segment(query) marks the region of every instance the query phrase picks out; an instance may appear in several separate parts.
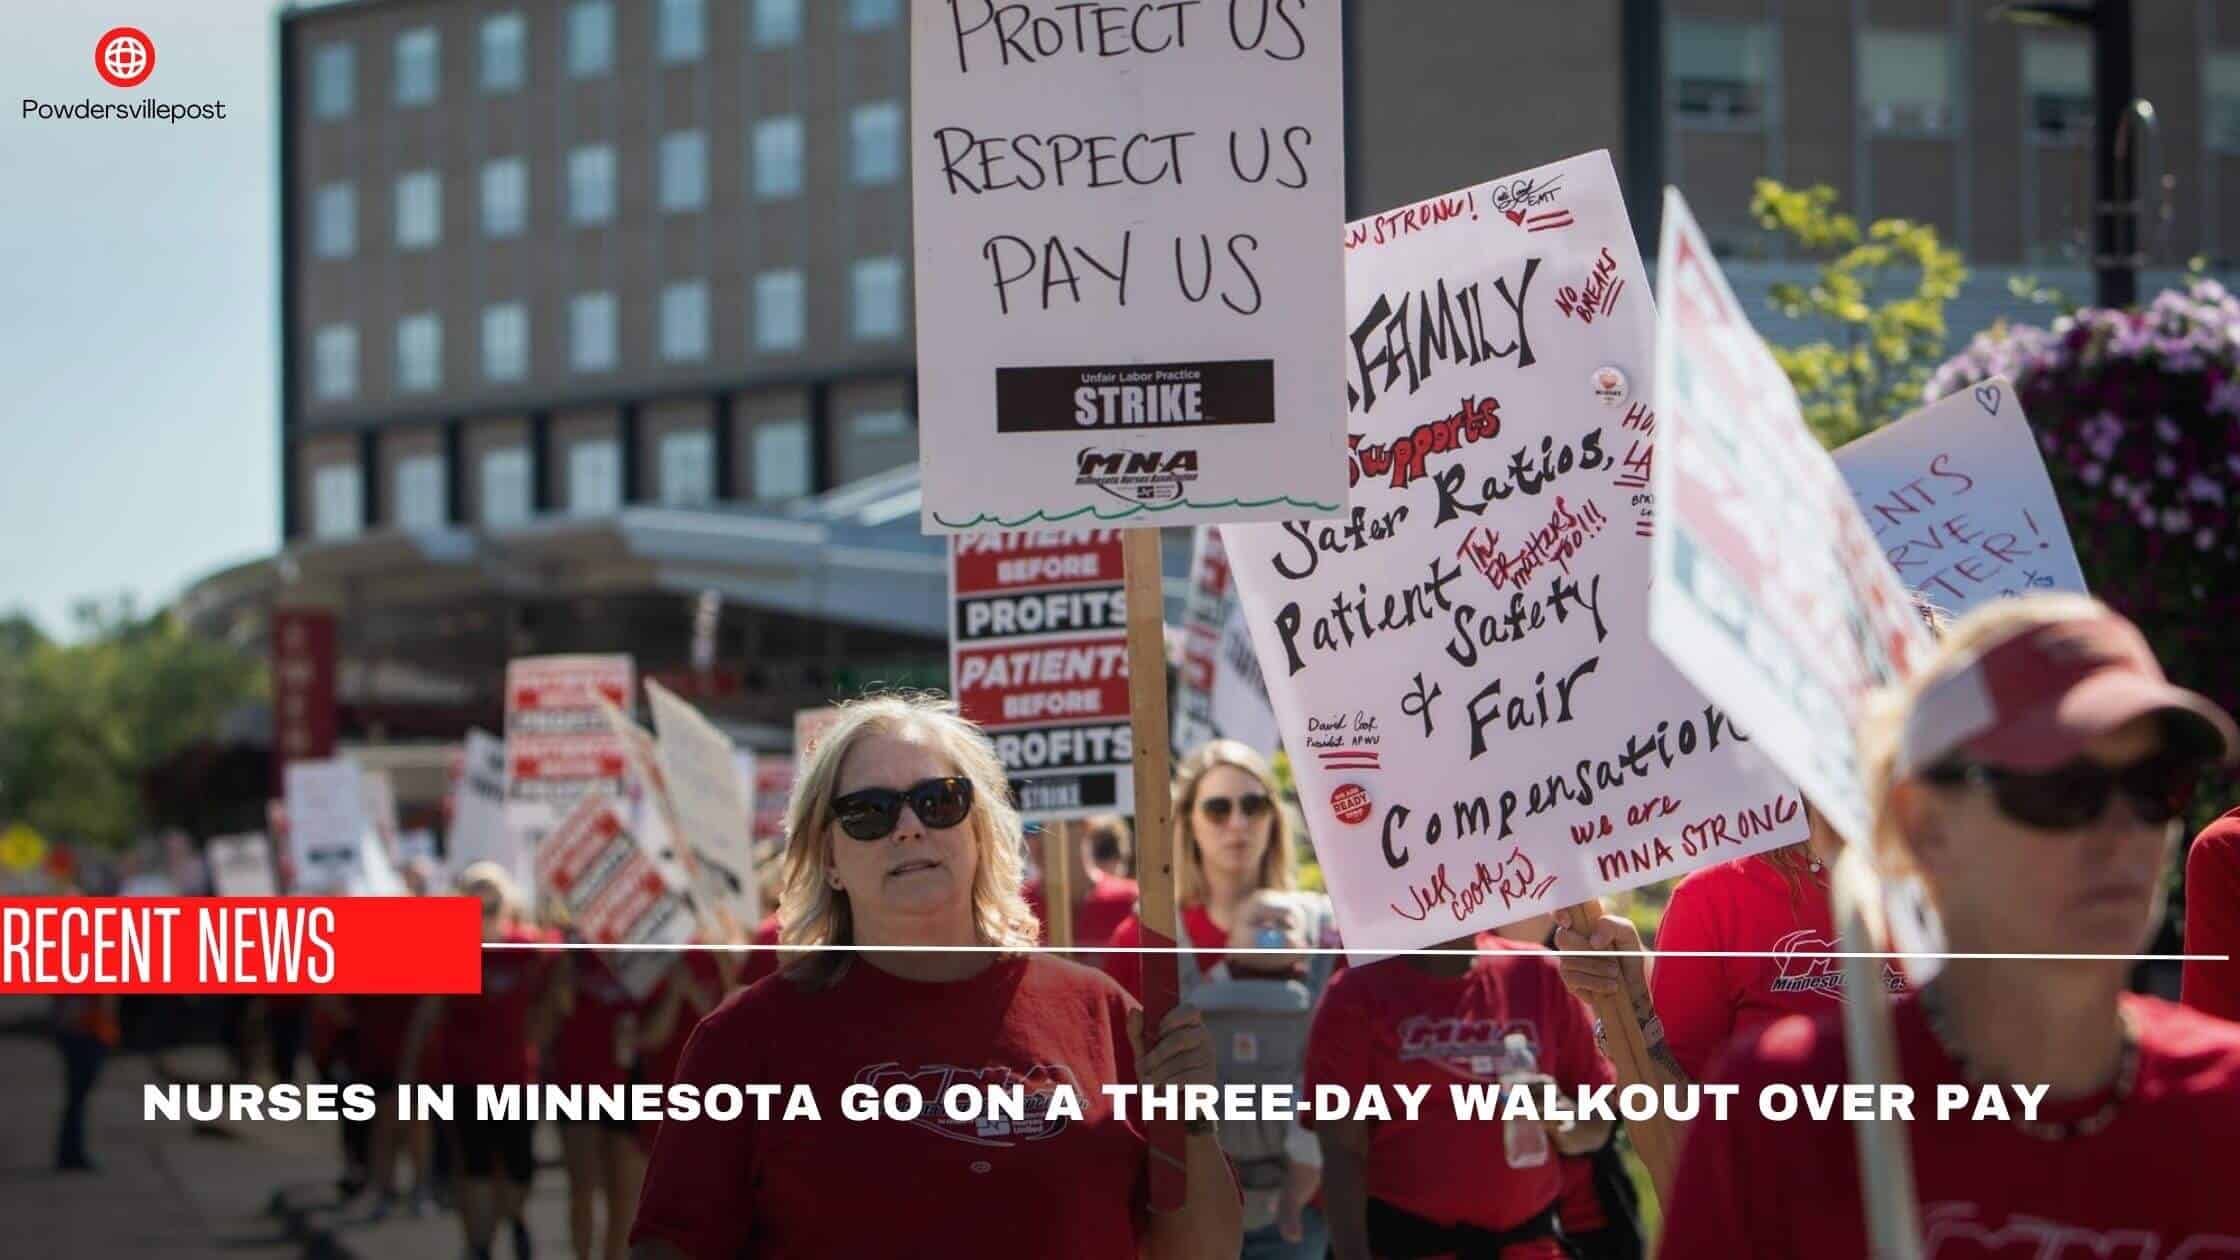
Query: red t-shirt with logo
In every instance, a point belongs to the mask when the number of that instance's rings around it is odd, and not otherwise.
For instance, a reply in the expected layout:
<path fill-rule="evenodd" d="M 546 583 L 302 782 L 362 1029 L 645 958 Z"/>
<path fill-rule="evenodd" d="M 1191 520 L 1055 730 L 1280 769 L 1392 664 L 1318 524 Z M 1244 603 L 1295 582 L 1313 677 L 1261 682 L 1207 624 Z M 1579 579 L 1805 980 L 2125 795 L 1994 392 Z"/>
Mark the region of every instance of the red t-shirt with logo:
<path fill-rule="evenodd" d="M 2192 1260 L 2240 1256 L 2240 1199 L 2218 1154 L 2240 1130 L 2240 1028 L 2155 999 L 2125 994 L 2122 1000 L 2141 1033 L 2141 1057 L 2134 1091 L 2097 1134 L 2060 1141 L 2042 1141 L 2001 1120 L 1935 1119 L 1935 1086 L 1966 1081 L 1929 1032 L 1915 997 L 1894 1005 L 1901 1078 L 1915 1089 L 1915 1117 L 1907 1129 L 1924 1233 L 1923 1260 L 1999 1257 L 2033 1260 L 2110 1257 Z M 1726 1123 L 1695 1121 L 1667 1209 L 1660 1256 L 1864 1258 L 1867 1245 L 1853 1129 L 1843 1121 L 1764 1120 L 1753 1100 L 1767 1083 L 1830 1084 L 1848 1080 L 1839 1012 L 1784 1020 L 1734 1050 L 1718 1070 L 1742 1089 Z M 2095 1114 L 2108 1099 L 2103 1095 L 2040 1104 L 2039 1119 L 2059 1123 Z"/>
<path fill-rule="evenodd" d="M 1350 968 L 1334 975 L 1314 1015 L 1303 1072 L 1308 1090 L 1323 1084 L 1342 1086 L 1354 1100 L 1371 1084 L 1381 1087 L 1394 1119 L 1372 1122 L 1367 1167 L 1368 1195 L 1444 1226 L 1460 1224 L 1496 1231 L 1514 1228 L 1548 1207 L 1563 1192 L 1563 1163 L 1554 1155 L 1536 1169 L 1507 1166 L 1504 1123 L 1457 1118 L 1448 1086 L 1497 1081 L 1506 1061 L 1505 1037 L 1521 1031 L 1533 1049 L 1536 1066 L 1566 1088 L 1614 1083 L 1614 1071 L 1595 1045 L 1591 1014 L 1563 985 L 1554 956 L 1536 947 L 1489 936 L 1478 941 L 1486 955 L 1461 976 L 1431 976 L 1402 957 Z M 1417 1121 L 1405 1119 L 1394 1085 L 1428 1086 Z M 1561 1256 L 1551 1241 L 1509 1247 L 1504 1260 Z"/>
<path fill-rule="evenodd" d="M 538 1051 L 530 1036 L 529 1020 L 549 981 L 554 954 L 541 950 L 483 950 L 481 994 L 450 997 L 442 1013 L 444 1050 L 443 1059 L 450 1080 L 457 1084 L 532 1084 L 538 1080 Z M 506 934 L 509 942 L 545 941 L 544 934 L 523 930 Z"/>
<path fill-rule="evenodd" d="M 2223 1019 L 2240 1021 L 2240 809 L 2235 809 L 2210 824 L 2194 841 L 2187 858 L 2185 890 L 2185 952 L 2189 954 L 2224 954 L 2235 961 L 2184 963 L 2181 1000 L 2188 1006 Z"/>
<path fill-rule="evenodd" d="M 1207 908 L 1203 904 L 1184 907 L 1181 917 L 1202 973 L 1216 965 L 1225 957 L 1229 933 L 1214 922 Z M 1139 1004 L 1143 997 L 1143 955 L 1134 953 L 1108 953 L 1101 956 L 1103 967 Z M 1141 920 L 1131 912 L 1112 932 L 1108 944 L 1115 949 L 1138 949 L 1144 945 Z"/>
<path fill-rule="evenodd" d="M 748 987 L 777 971 L 779 955 L 775 950 L 759 949 L 744 953 L 738 981 L 740 988 Z M 778 914 L 773 912 L 758 925 L 750 940 L 756 945 L 778 945 L 780 938 L 780 922 Z"/>
<path fill-rule="evenodd" d="M 640 1005 L 604 960 L 606 955 L 585 951 L 570 955 L 573 1007 L 560 1024 L 554 1037 L 547 1079 L 559 1085 L 617 1086 L 629 1083 L 628 1065 L 617 1062 L 615 1039 L 621 1017 L 638 1010 Z"/>
<path fill-rule="evenodd" d="M 1649 981 L 1651 997 L 1675 1060 L 1694 1078 L 1701 1079 L 1725 1045 L 1784 1016 L 1839 1009 L 1845 995 L 1841 961 L 1832 957 L 1838 939 L 1827 889 L 1816 874 L 1800 873 L 1793 889 L 1788 877 L 1771 863 L 1755 855 L 1698 870 L 1679 881 L 1657 931 Z M 1778 958 L 1691 958 L 1666 956 L 1665 951 L 1767 951 Z M 1902 974 L 1886 962 L 1885 983 L 1894 991 L 1903 990 Z"/>
<path fill-rule="evenodd" d="M 631 1242 L 658 1238 L 695 1257 L 752 1255 L 761 1258 L 985 1254 L 1136 1260 L 1147 1204 L 1145 1136 L 1136 1124 L 1116 1119 L 1103 1085 L 1137 1081 L 1126 1021 L 1135 1004 L 1104 975 L 1061 959 L 1004 957 L 970 979 L 935 984 L 901 979 L 859 958 L 831 988 L 810 991 L 783 973 L 731 997 L 695 1031 L 677 1075 L 678 1083 L 807 1085 L 823 1119 L 782 1121 L 784 1090 L 766 1122 L 751 1107 L 736 1121 L 664 1121 L 651 1157 Z M 940 1097 L 949 1085 L 1019 1083 L 1029 1092 L 1028 1120 L 995 1124 L 949 1118 Z M 918 1121 L 843 1119 L 841 1093 L 854 1084 L 913 1086 L 927 1103 Z M 1083 1119 L 1043 1117 L 1032 1096 L 1061 1081 L 1075 1087 Z"/>
<path fill-rule="evenodd" d="M 1112 943 L 1112 937 L 1121 924 L 1134 918 L 1139 889 L 1136 881 L 1092 870 L 1089 875 L 1090 887 L 1076 904 L 1074 918 L 1075 945 L 1082 947 L 1098 947 Z M 1042 927 L 1041 944 L 1049 945 L 1049 922 L 1042 881 L 1038 879 L 1027 883 L 1022 892 Z"/>

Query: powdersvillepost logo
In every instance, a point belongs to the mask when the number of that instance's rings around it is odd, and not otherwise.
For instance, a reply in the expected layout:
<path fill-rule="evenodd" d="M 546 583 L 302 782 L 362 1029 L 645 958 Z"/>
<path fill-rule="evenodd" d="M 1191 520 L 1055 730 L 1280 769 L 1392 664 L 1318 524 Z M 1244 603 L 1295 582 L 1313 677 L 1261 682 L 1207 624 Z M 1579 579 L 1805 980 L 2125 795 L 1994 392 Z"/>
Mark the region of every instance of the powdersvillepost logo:
<path fill-rule="evenodd" d="M 104 33 L 97 42 L 94 55 L 95 68 L 104 80 L 112 86 L 121 89 L 137 87 L 151 77 L 155 64 L 155 50 L 151 39 L 139 28 L 119 26 Z"/>

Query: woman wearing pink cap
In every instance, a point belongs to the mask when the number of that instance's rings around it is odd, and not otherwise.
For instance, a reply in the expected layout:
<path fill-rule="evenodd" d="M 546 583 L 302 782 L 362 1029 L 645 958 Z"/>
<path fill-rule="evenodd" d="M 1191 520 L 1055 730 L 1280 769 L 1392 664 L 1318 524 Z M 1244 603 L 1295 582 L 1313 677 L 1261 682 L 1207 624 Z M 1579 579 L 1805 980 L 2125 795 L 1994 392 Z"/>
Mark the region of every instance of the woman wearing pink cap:
<path fill-rule="evenodd" d="M 2170 1165 L 2171 1156 L 2240 1133 L 2240 1028 L 2124 991 L 2130 964 L 2161 912 L 2162 879 L 2200 770 L 2240 751 L 2232 720 L 2208 700 L 2170 684 L 2137 629 L 2095 600 L 2065 595 L 2002 601 L 1959 621 L 1915 680 L 1877 699 L 1859 730 L 1876 862 L 1885 874 L 1919 879 L 1956 955 L 2108 955 L 2060 960 L 1951 956 L 1936 979 L 1893 1005 L 1898 1079 L 1914 1089 L 1914 1118 L 1906 1125 L 1927 1257 L 1995 1254 L 2116 1255 L 2240 1254 L 2240 1200 L 2226 1178 Z M 1769 1121 L 1747 1100 L 1725 1122 L 1692 1125 L 1661 1248 L 1664 1256 L 1864 1256 L 1868 1238 L 1852 1127 L 1839 1121 Z M 1744 1101 L 1772 1083 L 1831 1085 L 1849 1079 L 1839 1017 L 1787 1018 L 1735 1050 L 1714 1074 L 1739 1084 Z M 1937 1086 L 1950 1084 L 1977 1098 L 1995 1084 L 2013 1118 L 1936 1118 Z"/>

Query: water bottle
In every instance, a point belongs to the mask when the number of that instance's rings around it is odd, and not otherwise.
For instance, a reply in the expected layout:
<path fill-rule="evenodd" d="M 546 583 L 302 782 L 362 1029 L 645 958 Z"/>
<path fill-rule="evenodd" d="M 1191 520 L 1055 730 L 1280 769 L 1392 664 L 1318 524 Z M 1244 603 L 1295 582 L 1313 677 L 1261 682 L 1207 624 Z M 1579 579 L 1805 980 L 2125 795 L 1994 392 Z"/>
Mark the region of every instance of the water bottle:
<path fill-rule="evenodd" d="M 1550 1143 L 1545 1127 L 1538 1120 L 1513 1117 L 1505 1121 L 1505 1153 L 1507 1165 L 1513 1168 L 1537 1168 L 1549 1163 Z M 1509 1068 L 1500 1079 L 1504 1089 L 1534 1087 L 1547 1079 L 1536 1071 L 1536 1061 L 1527 1039 L 1523 1033 L 1510 1033 L 1503 1039 Z"/>

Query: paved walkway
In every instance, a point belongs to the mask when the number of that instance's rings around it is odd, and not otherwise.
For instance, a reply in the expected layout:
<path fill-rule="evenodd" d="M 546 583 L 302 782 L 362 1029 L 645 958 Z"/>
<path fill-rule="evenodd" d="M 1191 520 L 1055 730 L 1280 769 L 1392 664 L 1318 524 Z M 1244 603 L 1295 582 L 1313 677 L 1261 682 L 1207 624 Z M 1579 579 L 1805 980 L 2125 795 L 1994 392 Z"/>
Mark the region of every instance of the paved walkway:
<path fill-rule="evenodd" d="M 465 1254 L 455 1217 L 442 1211 L 419 1219 L 403 1213 L 377 1223 L 367 1220 L 363 1201 L 343 1211 L 333 1184 L 341 1163 L 337 1128 L 327 1123 L 249 1123 L 218 1130 L 142 1116 L 142 1089 L 157 1079 L 151 1058 L 130 1054 L 111 1059 L 92 1097 L 88 1145 L 99 1172 L 63 1175 L 52 1170 L 53 1145 L 61 1104 L 61 1060 L 49 1042 L 35 1037 L 0 1036 L 0 1223 L 0 1254 L 65 1257 L 149 1256 L 287 1260 L 301 1256 L 445 1260 Z M 557 1142 L 547 1125 L 538 1132 L 541 1164 L 528 1215 L 536 1255 L 569 1260 L 564 1177 L 557 1165 Z M 190 1077 L 218 1072 L 216 1052 L 192 1051 L 170 1057 L 173 1068 Z M 510 1260 L 511 1247 L 501 1233 L 497 1260 Z"/>

